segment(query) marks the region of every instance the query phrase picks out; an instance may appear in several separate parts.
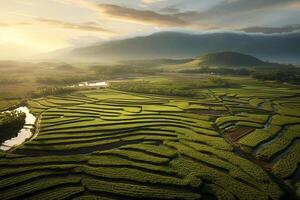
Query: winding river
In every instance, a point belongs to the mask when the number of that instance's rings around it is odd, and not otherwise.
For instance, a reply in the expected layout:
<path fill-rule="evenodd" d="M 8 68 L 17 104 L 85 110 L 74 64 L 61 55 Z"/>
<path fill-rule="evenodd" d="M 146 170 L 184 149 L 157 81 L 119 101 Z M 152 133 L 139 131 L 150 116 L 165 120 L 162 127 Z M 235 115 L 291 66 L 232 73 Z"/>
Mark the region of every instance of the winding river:
<path fill-rule="evenodd" d="M 32 129 L 34 128 L 35 120 L 36 122 L 36 117 L 30 113 L 30 110 L 25 106 L 21 106 L 14 110 L 19 111 L 20 111 L 26 114 L 25 123 L 22 129 L 18 132 L 17 136 L 7 140 L 1 144 L 0 149 L 4 151 L 7 151 L 13 148 L 14 147 L 19 145 L 23 143 L 28 139 L 29 139 L 33 136 Z M 4 111 L 7 112 L 11 112 L 9 111 Z"/>

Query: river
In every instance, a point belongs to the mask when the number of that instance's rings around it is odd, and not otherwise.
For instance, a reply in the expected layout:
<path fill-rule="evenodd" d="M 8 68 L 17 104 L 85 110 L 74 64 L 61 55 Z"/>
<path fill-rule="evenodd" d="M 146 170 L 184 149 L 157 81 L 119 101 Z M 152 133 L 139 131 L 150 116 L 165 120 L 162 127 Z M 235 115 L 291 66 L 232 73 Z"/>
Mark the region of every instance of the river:
<path fill-rule="evenodd" d="M 31 130 L 33 129 L 36 119 L 36 117 L 30 113 L 30 110 L 25 106 L 21 106 L 14 110 L 19 111 L 20 111 L 26 114 L 25 123 L 22 129 L 18 132 L 17 136 L 7 140 L 1 144 L 0 149 L 4 151 L 8 151 L 9 150 L 15 146 L 17 146 L 25 142 L 25 141 L 33 136 L 33 134 Z M 9 111 L 4 111 L 7 112 L 11 112 Z"/>

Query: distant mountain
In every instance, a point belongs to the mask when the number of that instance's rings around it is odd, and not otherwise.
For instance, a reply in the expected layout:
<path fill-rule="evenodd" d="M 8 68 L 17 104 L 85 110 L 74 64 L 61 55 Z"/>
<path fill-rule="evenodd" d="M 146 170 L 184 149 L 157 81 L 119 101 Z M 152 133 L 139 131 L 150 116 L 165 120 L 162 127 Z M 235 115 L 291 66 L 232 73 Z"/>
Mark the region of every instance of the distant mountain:
<path fill-rule="evenodd" d="M 269 62 L 261 60 L 253 56 L 236 52 L 218 52 L 216 53 L 211 53 L 196 57 L 195 59 L 190 59 L 185 62 L 182 60 L 178 61 L 179 64 L 173 63 L 168 63 L 158 66 L 166 71 L 186 71 L 193 72 L 194 70 L 198 70 L 202 67 L 206 67 L 211 68 L 209 67 L 234 68 L 242 68 L 244 69 L 250 67 L 264 69 L 270 68 L 275 69 L 290 69 L 296 67 L 291 64 L 282 64 L 273 62 Z M 154 61 L 152 66 L 156 66 Z M 143 64 L 139 66 L 144 66 Z"/>
<path fill-rule="evenodd" d="M 151 35 L 107 42 L 82 48 L 77 48 L 62 56 L 70 59 L 71 58 L 98 60 L 108 60 L 112 59 L 117 60 L 152 59 L 171 58 L 169 59 L 189 58 L 213 52 L 228 51 L 233 51 L 251 55 L 267 60 L 278 61 L 290 63 L 300 62 L 300 45 L 295 45 L 300 43 L 300 33 L 280 34 L 258 34 L 236 33 L 217 33 L 193 34 L 174 32 L 159 32 Z"/>

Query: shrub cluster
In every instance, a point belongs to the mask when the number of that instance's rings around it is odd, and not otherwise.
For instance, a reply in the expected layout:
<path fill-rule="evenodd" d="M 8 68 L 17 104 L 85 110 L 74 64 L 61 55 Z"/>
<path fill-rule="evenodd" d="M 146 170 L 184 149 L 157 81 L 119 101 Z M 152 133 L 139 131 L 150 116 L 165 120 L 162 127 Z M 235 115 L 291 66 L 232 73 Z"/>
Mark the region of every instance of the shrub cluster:
<path fill-rule="evenodd" d="M 131 81 L 133 82 L 128 82 L 116 83 L 112 84 L 112 88 L 119 90 L 132 92 L 143 93 L 154 94 L 161 95 L 174 96 L 193 97 L 197 95 L 193 90 L 179 88 L 171 85 L 167 87 L 161 85 L 159 86 L 151 84 L 145 81 Z"/>
<path fill-rule="evenodd" d="M 74 87 L 41 87 L 43 88 L 39 88 L 38 90 L 31 93 L 30 96 L 34 98 L 37 98 L 45 96 L 54 95 L 59 95 L 68 94 L 74 92 L 78 90 L 78 88 Z"/>
<path fill-rule="evenodd" d="M 22 112 L 14 111 L 10 112 L 4 112 L 0 120 L 0 141 L 1 143 L 10 138 L 15 136 L 25 123 L 26 114 Z"/>

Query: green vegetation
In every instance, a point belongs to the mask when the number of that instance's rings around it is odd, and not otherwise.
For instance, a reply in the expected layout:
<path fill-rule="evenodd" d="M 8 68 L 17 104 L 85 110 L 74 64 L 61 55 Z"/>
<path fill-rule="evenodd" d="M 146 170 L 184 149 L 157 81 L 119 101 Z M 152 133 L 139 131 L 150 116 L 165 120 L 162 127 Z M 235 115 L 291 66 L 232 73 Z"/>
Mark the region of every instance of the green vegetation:
<path fill-rule="evenodd" d="M 24 113 L 16 111 L 13 111 L 9 112 L 5 112 L 0 115 L 0 141 L 1 143 L 8 139 L 16 136 L 19 131 L 23 126 L 25 123 L 25 119 L 26 115 Z"/>
<path fill-rule="evenodd" d="M 281 159 L 274 165 L 273 170 L 274 174 L 275 174 L 283 178 L 287 178 L 291 176 L 297 169 L 300 162 L 300 156 L 299 158 L 300 148 L 300 144 L 296 144 L 298 145 L 295 145 L 289 153 L 289 154 L 284 157 Z"/>
<path fill-rule="evenodd" d="M 298 84 L 300 83 L 300 74 L 299 70 L 295 68 L 296 69 L 291 68 L 293 69 L 278 69 L 271 72 L 267 70 L 254 72 L 252 75 L 255 78 L 261 80 L 270 80 L 282 82 L 286 82 Z"/>
<path fill-rule="evenodd" d="M 134 82 L 130 82 L 114 83 L 113 86 L 114 89 L 127 91 L 132 92 L 145 93 L 163 95 L 174 96 L 178 96 L 193 97 L 197 95 L 190 89 L 187 89 L 187 87 L 184 91 L 180 85 L 179 89 L 177 86 L 167 86 L 169 87 L 158 85 L 156 86 L 151 84 L 150 82 L 141 81 L 138 81 Z"/>
<path fill-rule="evenodd" d="M 201 198 L 234 199 L 282 199 L 293 196 L 299 188 L 299 127 L 300 123 L 299 88 L 292 85 L 258 81 L 250 77 L 227 76 L 174 73 L 157 76 L 159 71 L 168 71 L 167 61 L 161 61 L 158 66 L 151 68 L 147 71 L 145 66 L 124 66 L 116 65 L 111 68 L 98 65 L 92 66 L 93 71 L 85 71 L 83 67 L 53 66 L 57 70 L 64 70 L 66 76 L 55 76 L 54 72 L 45 68 L 37 70 L 33 74 L 24 76 L 29 82 L 22 82 L 33 89 L 22 92 L 18 91 L 15 97 L 9 93 L 0 96 L 3 109 L 11 107 L 27 97 L 26 104 L 38 119 L 35 138 L 27 141 L 11 152 L 0 152 L 0 195 L 5 199 L 100 199 L 197 199 Z M 68 87 L 87 78 L 102 80 L 106 76 L 120 78 L 120 82 L 110 82 L 110 89 Z M 123 73 L 131 73 L 137 76 L 122 80 Z M 1 123 L 8 122 L 6 113 L 1 113 Z M 22 113 L 16 113 L 11 119 L 22 119 Z M 186 63 L 177 61 L 172 64 L 179 68 Z M 11 95 L 9 102 L 4 99 L 5 95 Z M 208 66 L 209 70 L 217 67 Z M 45 77 L 40 74 L 50 73 Z"/>
<path fill-rule="evenodd" d="M 17 105 L 21 102 L 18 100 L 3 100 L 1 101 L 0 99 L 0 111 L 4 111 L 9 109 L 12 108 L 16 107 L 16 105 Z"/>
<path fill-rule="evenodd" d="M 289 83 L 298 84 L 300 83 L 300 69 L 292 65 L 286 65 L 275 63 L 264 62 L 254 57 L 234 52 L 222 52 L 216 53 L 208 54 L 189 62 L 185 64 L 188 68 L 187 69 L 181 68 L 178 70 L 183 73 L 195 73 L 210 74 L 227 75 L 250 76 L 256 79 L 264 81 L 276 81 L 281 83 L 285 82 Z"/>
<path fill-rule="evenodd" d="M 263 147 L 257 152 L 257 156 L 264 159 L 269 159 L 275 155 L 277 153 L 284 150 L 285 149 L 294 141 L 299 138 L 300 138 L 300 125 L 295 125 L 293 126 L 289 126 L 285 129 L 287 130 L 282 130 L 283 134 L 274 139 L 270 144 Z"/>
<path fill-rule="evenodd" d="M 41 84 L 48 85 L 68 85 L 79 84 L 77 83 L 87 81 L 93 79 L 93 77 L 87 76 L 71 76 L 66 78 L 44 77 L 37 77 L 36 82 Z"/>
<path fill-rule="evenodd" d="M 213 74 L 231 75 L 237 75 L 246 76 L 251 74 L 253 70 L 253 69 L 250 70 L 246 68 L 234 68 L 216 67 L 212 68 L 212 67 L 203 66 L 203 67 L 195 69 L 192 69 L 182 70 L 179 72 L 186 73 L 196 73 Z"/>
<path fill-rule="evenodd" d="M 10 199 L 19 197 L 20 198 L 24 195 L 36 192 L 50 188 L 54 186 L 59 186 L 59 185 L 75 183 L 79 183 L 81 179 L 77 177 L 62 177 L 60 178 L 50 178 L 46 180 L 48 181 L 41 180 L 33 181 L 29 184 L 23 184 L 16 189 L 16 188 L 13 188 L 5 190 L 0 191 L 1 197 L 1 198 L 6 199 Z"/>
<path fill-rule="evenodd" d="M 189 80 L 185 78 L 173 77 L 171 80 L 167 79 L 158 80 L 154 79 L 139 80 L 113 83 L 112 86 L 113 89 L 125 91 L 129 92 L 144 93 L 160 95 L 172 96 L 189 97 L 195 97 L 199 96 L 198 89 L 217 88 L 239 87 L 239 84 L 229 80 L 220 78 L 210 78 L 203 80 L 197 81 Z"/>
<path fill-rule="evenodd" d="M 246 146 L 254 148 L 256 146 L 260 143 L 261 143 L 267 140 L 275 134 L 280 130 L 280 127 L 275 125 L 270 125 L 268 128 L 264 129 L 257 129 L 252 132 L 240 140 L 239 139 L 239 143 Z"/>
<path fill-rule="evenodd" d="M 44 88 L 40 88 L 33 92 L 32 92 L 31 96 L 35 98 L 51 95 L 59 95 L 68 94 L 78 90 L 77 88 L 65 87 L 42 87 Z"/>
<path fill-rule="evenodd" d="M 99 66 L 91 66 L 90 69 L 96 73 L 98 75 L 102 76 L 104 75 L 111 78 L 115 77 L 122 76 L 125 74 L 130 74 L 149 75 L 153 75 L 157 73 L 161 72 L 161 70 L 153 69 L 146 66 L 135 66 L 131 63 L 128 65 L 121 65 Z"/>

